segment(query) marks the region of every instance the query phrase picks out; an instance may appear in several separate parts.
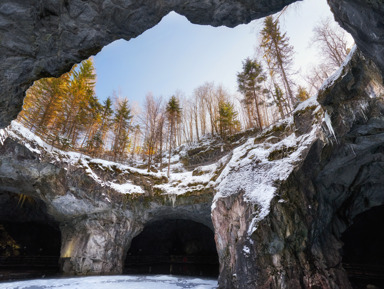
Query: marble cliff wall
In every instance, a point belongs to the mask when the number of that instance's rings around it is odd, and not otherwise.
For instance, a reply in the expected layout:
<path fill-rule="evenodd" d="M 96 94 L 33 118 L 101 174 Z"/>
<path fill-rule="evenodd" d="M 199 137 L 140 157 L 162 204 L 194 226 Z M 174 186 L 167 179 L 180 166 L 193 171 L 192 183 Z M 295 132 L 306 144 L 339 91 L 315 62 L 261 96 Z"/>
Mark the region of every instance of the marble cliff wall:
<path fill-rule="evenodd" d="M 0 194 L 26 194 L 44 205 L 38 207 L 47 214 L 47 222 L 59 223 L 62 238 L 61 267 L 66 274 L 86 275 L 93 274 L 117 274 L 122 272 L 124 259 L 132 239 L 142 231 L 145 225 L 153 221 L 168 219 L 186 219 L 202 223 L 214 230 L 220 265 L 219 288 L 351 288 L 341 261 L 341 235 L 351 224 L 356 215 L 384 203 L 382 191 L 384 184 L 383 174 L 384 88 L 380 69 L 355 48 L 344 66 L 325 83 L 318 96 L 301 103 L 290 117 L 256 135 L 243 135 L 241 139 L 231 144 L 233 148 L 212 165 L 203 158 L 203 164 L 181 172 L 175 171 L 169 180 L 162 172 L 155 173 L 101 160 L 96 160 L 80 154 L 61 151 L 51 147 L 17 123 L 1 131 L 0 164 Z M 7 208 L 7 198 L 0 197 L 1 206 Z M 175 164 L 180 171 L 179 158 L 175 158 Z M 200 148 L 191 148 L 191 152 L 196 153 Z M 217 142 L 217 149 L 223 145 Z M 188 155 L 188 150 L 180 153 Z"/>
<path fill-rule="evenodd" d="M 42 201 L 50 218 L 59 223 L 62 233 L 62 269 L 69 274 L 121 273 L 123 259 L 132 238 L 139 233 L 147 222 L 164 218 L 185 218 L 197 221 L 214 228 L 220 261 L 219 286 L 226 288 L 351 288 L 340 260 L 341 234 L 351 223 L 354 216 L 384 202 L 382 195 L 383 124 L 383 25 L 384 5 L 382 1 L 347 0 L 328 0 L 337 21 L 352 34 L 359 48 L 349 62 L 323 87 L 316 100 L 312 100 L 296 109 L 293 119 L 287 120 L 245 143 L 242 147 L 220 160 L 220 166 L 209 172 L 209 180 L 196 185 L 195 190 L 175 199 L 167 190 L 183 190 L 182 185 L 154 175 L 147 175 L 131 170 L 114 169 L 112 165 L 80 165 L 55 158 L 36 144 L 20 141 L 24 137 L 14 134 L 4 138 L 1 148 L 0 191 L 26 194 Z M 294 1 L 115 1 L 19 1 L 0 2 L 0 127 L 6 127 L 20 110 L 25 91 L 33 81 L 44 76 L 57 76 L 66 71 L 74 64 L 97 52 L 105 45 L 119 38 L 132 39 L 156 24 L 172 10 L 186 16 L 192 23 L 233 26 L 275 12 Z M 104 186 L 100 179 L 110 182 L 121 173 L 118 182 L 123 183 L 128 180 L 143 191 L 139 194 L 122 194 L 112 187 Z M 241 183 L 243 176 L 250 182 Z M 157 185 L 159 190 L 150 190 Z"/>
<path fill-rule="evenodd" d="M 259 219 L 260 205 L 245 197 L 244 190 L 235 191 L 227 196 L 217 197 L 212 213 L 221 265 L 221 272 L 219 280 L 220 288 L 352 288 L 342 264 L 341 249 L 343 245 L 340 239 L 342 234 L 351 224 L 355 216 L 375 206 L 384 204 L 383 154 L 381 149 L 384 139 L 383 102 L 384 90 L 380 71 L 373 62 L 363 56 L 360 51 L 356 51 L 350 62 L 339 70 L 323 87 L 318 96 L 321 107 L 312 103 L 295 110 L 293 130 L 298 136 L 310 129 L 316 129 L 316 136 L 288 176 L 275 182 L 276 192 L 271 200 L 269 213 L 264 217 Z M 257 218 L 257 229 L 250 231 L 249 229 Z M 255 190 L 262 192 L 263 186 L 255 185 Z M 289 158 L 289 153 L 287 149 L 284 157 Z"/>

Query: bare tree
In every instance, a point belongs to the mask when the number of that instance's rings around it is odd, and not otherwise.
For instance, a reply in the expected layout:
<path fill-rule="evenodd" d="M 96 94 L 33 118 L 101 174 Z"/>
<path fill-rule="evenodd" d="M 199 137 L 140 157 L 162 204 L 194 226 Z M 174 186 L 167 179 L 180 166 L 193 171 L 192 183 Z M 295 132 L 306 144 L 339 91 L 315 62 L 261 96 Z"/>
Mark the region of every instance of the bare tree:
<path fill-rule="evenodd" d="M 335 70 L 342 65 L 351 48 L 347 33 L 329 18 L 321 20 L 314 28 L 313 31 L 314 35 L 311 40 L 309 45 L 317 45 L 320 57 L 321 64 L 317 66 L 311 67 L 309 72 L 305 79 L 309 86 L 309 91 L 311 94 L 317 92 L 325 80 L 330 77 Z"/>
<path fill-rule="evenodd" d="M 155 99 L 152 93 L 148 93 L 145 100 L 143 114 L 142 118 L 143 124 L 145 128 L 144 141 L 144 152 L 147 158 L 147 165 L 148 171 L 150 171 L 154 156 L 156 152 L 159 141 L 159 119 L 162 114 L 161 108 L 162 102 L 161 98 Z"/>
<path fill-rule="evenodd" d="M 327 18 L 320 21 L 313 29 L 314 35 L 311 42 L 318 46 L 319 50 L 325 61 L 335 67 L 340 67 L 343 63 L 350 50 L 349 42 L 347 36 L 346 32 L 340 28 L 337 24 L 331 22 L 331 18 Z"/>
<path fill-rule="evenodd" d="M 330 65 L 325 63 L 321 63 L 321 64 L 317 66 L 313 66 L 309 68 L 306 76 L 305 77 L 305 81 L 306 81 L 308 85 L 309 93 L 312 94 L 316 93 L 320 88 L 322 84 L 326 79 L 330 77 L 332 73 L 335 69 L 334 67 Z"/>

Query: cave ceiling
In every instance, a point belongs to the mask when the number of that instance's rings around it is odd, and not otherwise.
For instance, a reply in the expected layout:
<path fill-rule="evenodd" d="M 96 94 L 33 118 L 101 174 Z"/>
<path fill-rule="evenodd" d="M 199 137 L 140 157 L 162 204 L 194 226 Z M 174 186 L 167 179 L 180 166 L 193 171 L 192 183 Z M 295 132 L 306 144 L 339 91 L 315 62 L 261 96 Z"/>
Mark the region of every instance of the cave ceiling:
<path fill-rule="evenodd" d="M 123 0 L 93 0 L 89 1 L 75 0 L 2 0 L 0 6 L 0 128 L 5 127 L 15 118 L 21 109 L 25 92 L 34 81 L 43 77 L 58 76 L 67 71 L 75 64 L 97 53 L 106 45 L 118 39 L 130 40 L 156 25 L 164 16 L 173 11 L 185 16 L 193 23 L 198 24 L 217 26 L 223 25 L 231 27 L 271 14 L 296 1 L 290 0 L 197 0 L 190 1 L 140 0 L 135 1 Z M 347 31 L 351 33 L 360 49 L 378 64 L 384 72 L 384 36 L 383 1 L 345 0 L 328 0 L 336 19 Z"/>

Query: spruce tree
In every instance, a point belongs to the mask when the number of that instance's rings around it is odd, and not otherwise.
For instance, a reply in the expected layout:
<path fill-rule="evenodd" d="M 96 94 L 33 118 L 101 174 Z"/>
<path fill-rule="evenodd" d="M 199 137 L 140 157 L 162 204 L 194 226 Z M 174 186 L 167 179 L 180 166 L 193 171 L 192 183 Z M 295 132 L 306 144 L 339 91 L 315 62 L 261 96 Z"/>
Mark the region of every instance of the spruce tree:
<path fill-rule="evenodd" d="M 233 134 L 235 131 L 239 130 L 240 123 L 237 119 L 238 113 L 236 112 L 232 103 L 228 101 L 221 101 L 219 104 L 219 117 L 217 121 L 219 122 L 219 129 L 221 137 L 224 138 L 229 135 Z"/>
<path fill-rule="evenodd" d="M 168 170 L 167 175 L 169 178 L 170 174 L 170 168 L 171 154 L 172 148 L 174 141 L 174 132 L 177 121 L 181 116 L 181 108 L 179 102 L 179 100 L 174 96 L 173 95 L 167 104 L 166 109 L 169 127 L 169 142 L 168 163 Z"/>
<path fill-rule="evenodd" d="M 261 84 L 265 79 L 261 63 L 255 60 L 248 58 L 243 62 L 243 71 L 237 74 L 238 89 L 244 96 L 244 102 L 245 106 L 250 106 L 254 103 L 257 117 L 257 124 L 260 129 L 264 128 L 263 127 L 263 122 L 261 114 L 261 107 L 260 109 L 261 97 L 263 90 Z"/>
<path fill-rule="evenodd" d="M 272 16 L 267 16 L 264 21 L 264 27 L 261 32 L 262 39 L 261 40 L 261 47 L 264 53 L 264 57 L 267 63 L 269 63 L 270 69 L 279 74 L 289 100 L 288 102 L 290 110 L 292 110 L 292 107 L 295 101 L 294 96 L 292 90 L 292 82 L 289 78 L 289 72 L 291 68 L 293 61 L 293 47 L 289 43 L 289 39 L 286 35 L 286 33 L 281 33 L 279 24 L 278 19 L 274 20 Z"/>
<path fill-rule="evenodd" d="M 124 99 L 118 103 L 113 122 L 114 139 L 113 146 L 113 152 L 115 162 L 117 157 L 121 157 L 124 153 L 126 149 L 128 144 L 130 124 L 132 117 L 130 108 L 128 104 L 128 100 Z"/>

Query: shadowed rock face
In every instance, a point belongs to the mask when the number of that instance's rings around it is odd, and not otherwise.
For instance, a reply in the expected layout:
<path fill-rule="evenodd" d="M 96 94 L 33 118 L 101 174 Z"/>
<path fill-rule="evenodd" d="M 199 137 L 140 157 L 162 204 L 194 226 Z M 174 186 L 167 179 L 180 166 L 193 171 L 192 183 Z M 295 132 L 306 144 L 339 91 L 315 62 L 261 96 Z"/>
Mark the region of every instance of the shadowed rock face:
<path fill-rule="evenodd" d="M 382 0 L 374 0 L 370 1 L 364 0 L 328 0 L 328 2 L 336 19 L 342 27 L 352 35 L 358 47 L 365 55 L 374 60 L 384 74 L 384 4 Z"/>
<path fill-rule="evenodd" d="M 4 0 L 0 4 L 0 128 L 5 127 L 15 118 L 21 109 L 24 93 L 32 82 L 43 77 L 58 76 L 70 69 L 72 65 L 79 62 L 100 51 L 102 47 L 120 38 L 128 40 L 137 36 L 156 25 L 164 16 L 173 11 L 186 16 L 192 23 L 217 26 L 224 25 L 231 27 L 259 18 L 278 11 L 296 0 L 219 1 L 215 0 L 171 1 L 158 0 L 152 1 L 139 0 L 135 1 L 126 0 L 110 1 L 94 0 L 90 1 L 74 0 L 45 0 L 41 1 L 33 0 L 20 0 L 10 1 Z"/>
<path fill-rule="evenodd" d="M 269 214 L 257 224 L 257 228 L 251 235 L 247 230 L 258 212 L 244 197 L 241 191 L 218 199 L 212 212 L 221 267 L 219 280 L 220 288 L 302 288 L 341 289 L 352 288 L 342 261 L 342 234 L 353 222 L 353 218 L 359 214 L 384 203 L 384 153 L 383 146 L 384 140 L 383 103 L 384 89 L 380 70 L 357 50 L 349 63 L 341 72 L 340 77 L 320 92 L 318 99 L 329 118 L 325 115 L 322 130 L 304 158 L 286 180 L 280 182 L 276 181 L 277 193 L 272 201 Z M 302 131 L 304 123 L 313 123 L 315 115 L 309 107 L 295 113 L 295 124 L 297 131 Z M 224 220 L 231 220 L 229 225 Z M 362 263 L 356 265 L 364 267 Z"/>

